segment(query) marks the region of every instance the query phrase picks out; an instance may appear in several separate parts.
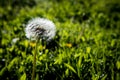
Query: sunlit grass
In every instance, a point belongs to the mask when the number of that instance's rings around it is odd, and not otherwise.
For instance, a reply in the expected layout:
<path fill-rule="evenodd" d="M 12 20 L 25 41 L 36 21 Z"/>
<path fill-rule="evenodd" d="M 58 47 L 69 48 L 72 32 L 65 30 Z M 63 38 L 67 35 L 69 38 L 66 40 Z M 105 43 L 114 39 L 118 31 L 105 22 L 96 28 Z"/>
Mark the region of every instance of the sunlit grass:
<path fill-rule="evenodd" d="M 22 2 L 27 5 L 16 5 L 15 7 L 11 6 L 13 5 L 0 7 L 0 64 L 0 80 L 12 80 L 10 79 L 19 80 L 17 79 L 23 80 L 27 80 L 31 79 L 33 55 L 35 51 L 35 43 L 31 42 L 25 37 L 25 33 L 24 31 L 26 23 L 32 18 L 37 17 L 41 17 L 46 18 L 51 20 L 55 23 L 57 30 L 56 35 L 52 41 L 48 44 L 42 42 L 42 45 L 38 45 L 38 49 L 39 51 L 36 56 L 36 80 L 119 80 L 120 78 L 120 33 L 119 35 L 120 29 L 120 17 L 119 13 L 120 13 L 117 9 L 120 8 L 119 1 L 115 0 L 107 1 L 105 2 L 102 0 L 99 2 L 95 0 L 90 1 L 74 0 L 69 1 L 65 0 L 57 1 L 50 1 L 46 0 L 44 1 L 40 1 L 32 6 L 26 2 Z M 117 5 L 118 7 L 114 6 Z"/>

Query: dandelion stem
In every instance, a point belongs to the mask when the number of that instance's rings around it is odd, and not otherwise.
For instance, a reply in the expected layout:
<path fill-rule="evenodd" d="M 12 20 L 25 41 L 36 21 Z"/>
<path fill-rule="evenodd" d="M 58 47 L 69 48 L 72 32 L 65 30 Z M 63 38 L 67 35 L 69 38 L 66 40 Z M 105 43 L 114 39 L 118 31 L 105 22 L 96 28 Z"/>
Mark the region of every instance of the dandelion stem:
<path fill-rule="evenodd" d="M 35 80 L 35 76 L 36 64 L 36 60 L 37 48 L 39 40 L 38 38 L 36 41 L 35 51 L 33 61 L 33 67 L 32 76 L 32 80 Z"/>

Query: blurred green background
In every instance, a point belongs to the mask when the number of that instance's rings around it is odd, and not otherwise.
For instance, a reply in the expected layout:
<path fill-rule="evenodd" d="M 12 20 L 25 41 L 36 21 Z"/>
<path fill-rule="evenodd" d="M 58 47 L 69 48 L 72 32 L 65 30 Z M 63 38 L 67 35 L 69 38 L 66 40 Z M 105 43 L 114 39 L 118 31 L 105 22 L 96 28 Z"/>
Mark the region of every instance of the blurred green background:
<path fill-rule="evenodd" d="M 46 44 L 39 45 L 39 51 L 37 55 L 36 72 L 36 80 L 120 80 L 120 0 L 0 0 L 0 80 L 30 80 L 32 72 L 32 65 L 34 50 L 35 43 L 30 41 L 26 38 L 24 30 L 27 23 L 30 19 L 37 17 L 46 18 L 54 22 L 57 28 L 57 32 L 55 37 L 50 43 Z"/>

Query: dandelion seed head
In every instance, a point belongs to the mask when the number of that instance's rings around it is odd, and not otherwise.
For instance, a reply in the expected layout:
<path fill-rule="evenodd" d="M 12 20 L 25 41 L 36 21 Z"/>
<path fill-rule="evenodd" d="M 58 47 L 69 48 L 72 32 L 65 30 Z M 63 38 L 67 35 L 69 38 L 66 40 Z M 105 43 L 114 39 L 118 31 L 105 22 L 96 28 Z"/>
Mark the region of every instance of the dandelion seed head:
<path fill-rule="evenodd" d="M 40 39 L 49 41 L 50 40 L 55 36 L 56 29 L 54 23 L 51 21 L 47 19 L 41 18 L 36 18 L 31 20 L 30 20 L 26 26 L 25 30 L 26 34 L 26 37 L 29 39 L 33 40 Z"/>

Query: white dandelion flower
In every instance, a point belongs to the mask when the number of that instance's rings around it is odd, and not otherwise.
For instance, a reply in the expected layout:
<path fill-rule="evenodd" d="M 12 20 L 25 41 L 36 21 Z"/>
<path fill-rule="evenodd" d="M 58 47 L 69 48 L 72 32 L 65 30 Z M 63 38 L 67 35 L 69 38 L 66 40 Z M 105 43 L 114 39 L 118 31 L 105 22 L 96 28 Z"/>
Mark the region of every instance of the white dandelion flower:
<path fill-rule="evenodd" d="M 37 18 L 30 20 L 26 26 L 25 30 L 26 36 L 27 38 L 33 40 L 40 39 L 48 41 L 52 39 L 55 35 L 56 30 L 55 26 L 53 22 L 47 19 L 41 18 Z"/>

